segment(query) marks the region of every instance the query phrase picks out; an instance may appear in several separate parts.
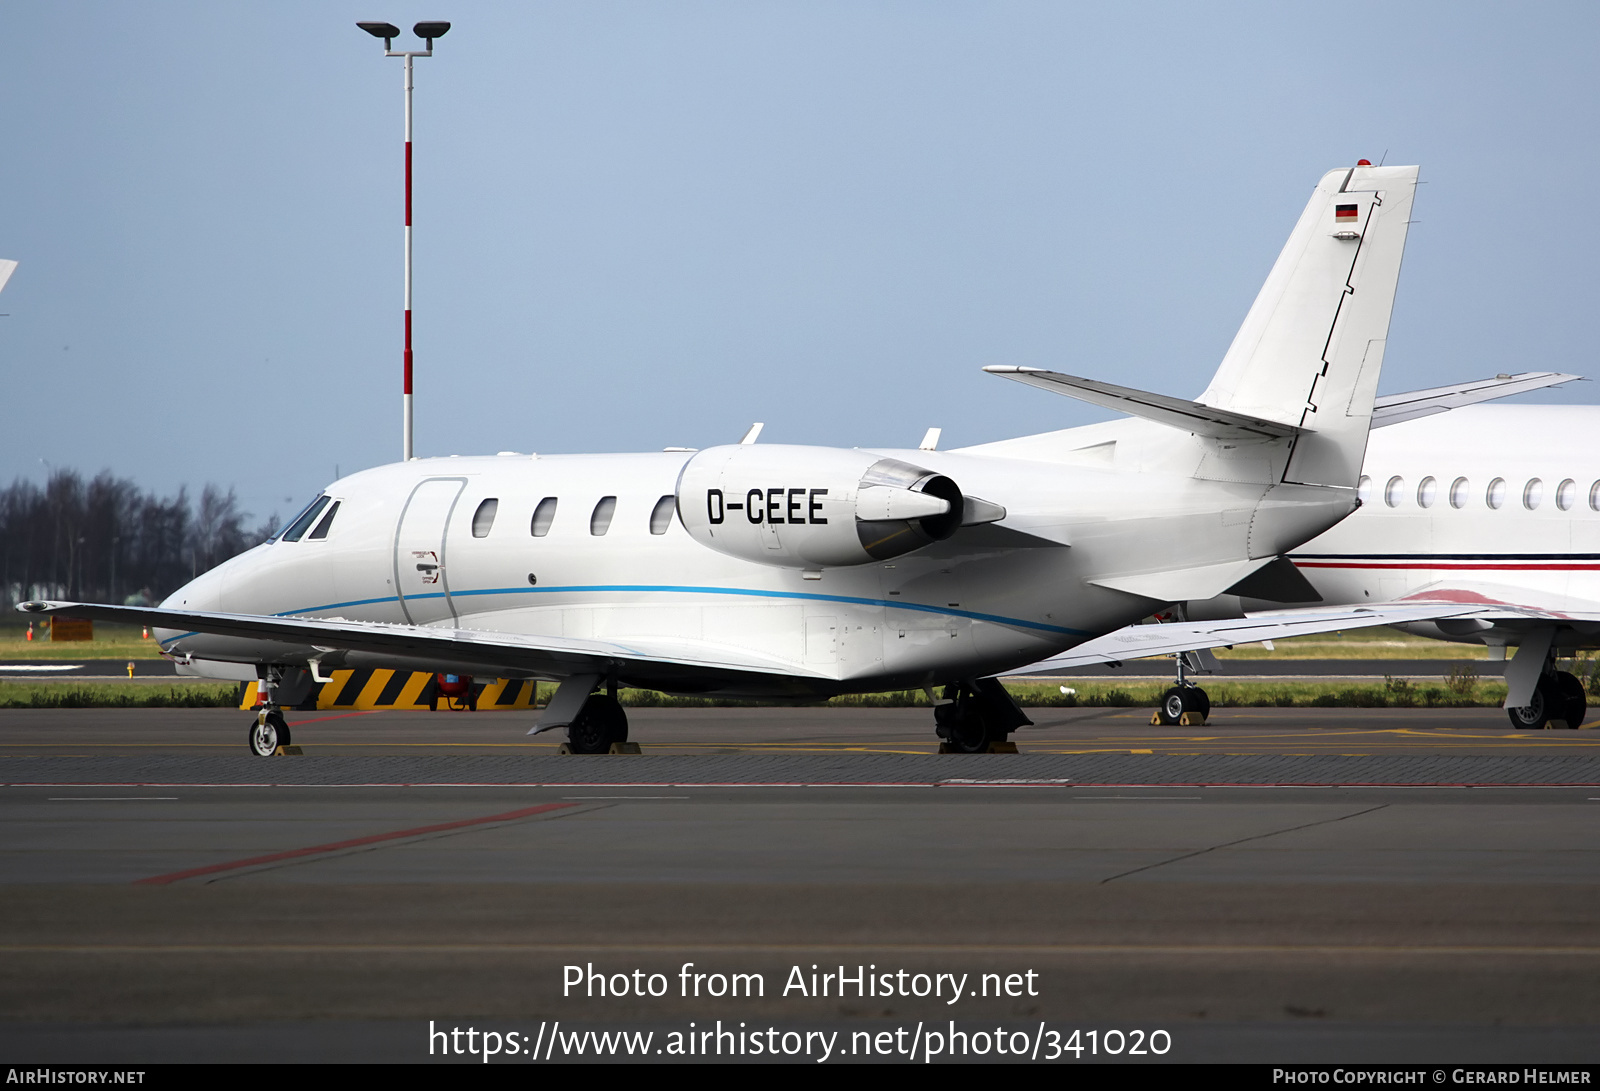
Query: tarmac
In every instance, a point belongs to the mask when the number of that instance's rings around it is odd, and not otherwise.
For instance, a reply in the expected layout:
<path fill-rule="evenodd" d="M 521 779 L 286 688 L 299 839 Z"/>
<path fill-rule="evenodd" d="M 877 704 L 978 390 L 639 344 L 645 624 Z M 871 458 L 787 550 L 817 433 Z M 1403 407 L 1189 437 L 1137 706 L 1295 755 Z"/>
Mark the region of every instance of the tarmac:
<path fill-rule="evenodd" d="M 630 1031 L 666 1036 L 714 1026 L 892 1044 L 889 1053 L 836 1052 L 828 1060 L 922 1061 L 934 1029 L 1004 1031 L 1017 1042 L 1105 1043 L 1053 1063 L 1259 1062 L 1592 1063 L 1600 1059 L 1600 735 L 1589 731 L 1515 732 L 1498 709 L 1219 709 L 1204 728 L 1151 728 L 1144 709 L 1036 709 L 1014 755 L 936 755 L 927 709 L 630 709 L 639 755 L 564 757 L 525 713 L 293 714 L 299 757 L 253 759 L 243 747 L 248 714 L 226 709 L 0 710 L 0 1059 L 16 1063 L 223 1060 L 480 1061 L 443 1050 L 429 1027 L 534 1036 L 496 1063 L 572 1061 L 572 1033 Z M 921 974 L 969 983 L 961 999 L 898 988 Z M 594 995 L 594 974 L 612 983 L 662 981 L 662 995 Z M 712 995 L 718 976 L 762 982 L 758 995 Z M 860 966 L 890 981 L 876 996 L 851 986 Z M 1048 1060 L 1044 1053 L 971 1056 L 969 1060 Z"/>

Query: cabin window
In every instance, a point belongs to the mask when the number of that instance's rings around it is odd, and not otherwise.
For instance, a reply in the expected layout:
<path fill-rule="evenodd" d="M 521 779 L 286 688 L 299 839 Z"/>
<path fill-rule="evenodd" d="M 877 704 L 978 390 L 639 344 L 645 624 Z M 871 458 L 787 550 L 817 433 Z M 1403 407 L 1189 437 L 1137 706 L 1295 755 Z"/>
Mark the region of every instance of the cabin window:
<path fill-rule="evenodd" d="M 1504 505 L 1506 491 L 1506 482 L 1501 478 L 1495 478 L 1488 486 L 1485 496 L 1486 503 L 1489 508 L 1498 510 Z"/>
<path fill-rule="evenodd" d="M 1529 510 L 1534 510 L 1538 508 L 1542 500 L 1543 487 L 1541 478 L 1533 478 L 1527 482 L 1522 494 L 1522 502 L 1524 507 Z"/>
<path fill-rule="evenodd" d="M 532 536 L 541 537 L 549 533 L 557 509 L 558 501 L 557 497 L 545 497 L 537 505 L 531 518 L 530 531 Z"/>
<path fill-rule="evenodd" d="M 1566 479 L 1561 482 L 1557 489 L 1556 496 L 1556 503 L 1558 508 L 1563 511 L 1569 511 L 1575 504 L 1577 488 L 1575 481 L 1571 479 Z"/>
<path fill-rule="evenodd" d="M 1358 499 L 1363 505 L 1371 500 L 1372 490 L 1372 485 L 1370 476 L 1363 475 L 1359 479 L 1357 486 L 1357 493 Z"/>
<path fill-rule="evenodd" d="M 607 533 L 614 514 L 616 503 L 616 496 L 605 496 L 598 501 L 592 513 L 590 523 L 590 534 L 596 536 L 601 536 Z"/>
<path fill-rule="evenodd" d="M 676 504 L 676 497 L 672 495 L 664 495 L 657 501 L 651 513 L 649 527 L 652 535 L 664 535 L 670 527 Z"/>
<path fill-rule="evenodd" d="M 497 511 L 498 505 L 498 498 L 487 498 L 480 503 L 473 516 L 471 526 L 472 536 L 476 538 L 484 538 L 488 536 L 492 527 Z"/>
<path fill-rule="evenodd" d="M 1402 477 L 1396 476 L 1390 479 L 1386 486 L 1384 497 L 1386 505 L 1392 508 L 1399 505 L 1403 497 L 1404 491 L 1404 481 Z"/>
<path fill-rule="evenodd" d="M 329 503 L 329 498 L 325 495 L 321 495 L 282 532 L 282 540 L 292 542 L 298 542 Z"/>
<path fill-rule="evenodd" d="M 1459 509 L 1465 507 L 1469 499 L 1470 487 L 1469 480 L 1464 477 L 1459 477 L 1451 484 L 1450 495 L 1450 503 L 1453 508 Z"/>
<path fill-rule="evenodd" d="M 1423 479 L 1419 484 L 1417 492 L 1417 502 L 1421 508 L 1431 508 L 1435 501 L 1437 493 L 1437 480 L 1430 476 Z"/>
<path fill-rule="evenodd" d="M 1591 486 L 1589 493 L 1589 505 L 1592 510 L 1600 511 L 1600 480 L 1596 480 Z"/>
<path fill-rule="evenodd" d="M 326 513 L 309 535 L 308 540 L 322 540 L 326 538 L 342 501 L 335 501 L 328 509 Z"/>

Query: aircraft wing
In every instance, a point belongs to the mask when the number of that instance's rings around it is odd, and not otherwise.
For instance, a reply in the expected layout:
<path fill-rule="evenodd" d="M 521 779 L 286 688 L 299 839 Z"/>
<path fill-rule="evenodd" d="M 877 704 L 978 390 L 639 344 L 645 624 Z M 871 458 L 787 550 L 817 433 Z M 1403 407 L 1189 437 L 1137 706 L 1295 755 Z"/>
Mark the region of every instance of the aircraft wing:
<path fill-rule="evenodd" d="M 1071 650 L 1006 674 L 1027 674 L 1095 664 L 1116 663 L 1138 658 L 1395 623 L 1482 616 L 1496 611 L 1479 603 L 1422 602 L 1391 603 L 1365 607 L 1318 607 L 1296 610 L 1263 612 L 1236 619 L 1132 625 L 1078 645 Z"/>
<path fill-rule="evenodd" d="M 1488 401 L 1581 379 L 1578 375 L 1550 372 L 1528 372 L 1512 375 L 1502 374 L 1490 379 L 1378 397 L 1375 402 L 1371 428 L 1379 428 L 1473 404 Z"/>
<path fill-rule="evenodd" d="M 824 678 L 787 661 L 756 655 L 744 649 L 665 638 L 619 641 L 524 635 L 484 630 L 392 624 L 331 618 L 302 618 L 49 601 L 20 603 L 18 611 L 35 615 L 61 615 L 282 644 L 279 663 L 302 664 L 320 658 L 328 667 L 379 666 L 504 677 L 558 679 L 579 674 L 616 671 L 632 680 L 643 679 L 670 689 L 672 682 L 704 677 L 707 671 Z M 258 651 L 243 658 L 257 661 Z M 181 651 L 181 638 L 172 644 Z"/>

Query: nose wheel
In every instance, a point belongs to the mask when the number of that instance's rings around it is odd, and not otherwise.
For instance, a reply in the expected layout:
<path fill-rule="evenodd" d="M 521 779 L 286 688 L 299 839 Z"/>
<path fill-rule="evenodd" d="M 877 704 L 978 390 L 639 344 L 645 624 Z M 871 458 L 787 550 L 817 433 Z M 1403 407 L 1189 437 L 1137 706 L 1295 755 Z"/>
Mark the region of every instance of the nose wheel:
<path fill-rule="evenodd" d="M 288 746 L 291 741 L 290 730 L 281 711 L 274 709 L 261 711 L 248 730 L 247 743 L 252 754 L 259 757 L 269 757 L 275 754 L 279 746 Z"/>

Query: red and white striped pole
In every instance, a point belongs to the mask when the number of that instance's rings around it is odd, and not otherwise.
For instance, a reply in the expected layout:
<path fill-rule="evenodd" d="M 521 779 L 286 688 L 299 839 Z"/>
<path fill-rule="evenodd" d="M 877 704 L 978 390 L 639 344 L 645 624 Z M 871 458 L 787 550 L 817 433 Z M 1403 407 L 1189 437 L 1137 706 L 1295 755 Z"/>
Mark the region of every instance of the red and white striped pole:
<path fill-rule="evenodd" d="M 359 28 L 384 41 L 385 55 L 402 57 L 404 61 L 404 197 L 403 408 L 402 436 L 403 459 L 410 460 L 414 457 L 412 312 L 413 306 L 413 230 L 412 207 L 413 119 L 413 57 L 431 57 L 433 40 L 444 35 L 450 28 L 450 22 L 429 21 L 416 23 L 413 32 L 427 43 L 425 51 L 396 51 L 392 49 L 392 39 L 401 33 L 392 23 L 358 22 Z"/>
<path fill-rule="evenodd" d="M 404 57 L 404 279 L 403 416 L 403 460 L 410 461 L 413 457 L 413 388 L 412 299 L 413 281 L 412 168 L 413 126 L 412 98 L 413 86 L 413 55 L 407 52 Z"/>

